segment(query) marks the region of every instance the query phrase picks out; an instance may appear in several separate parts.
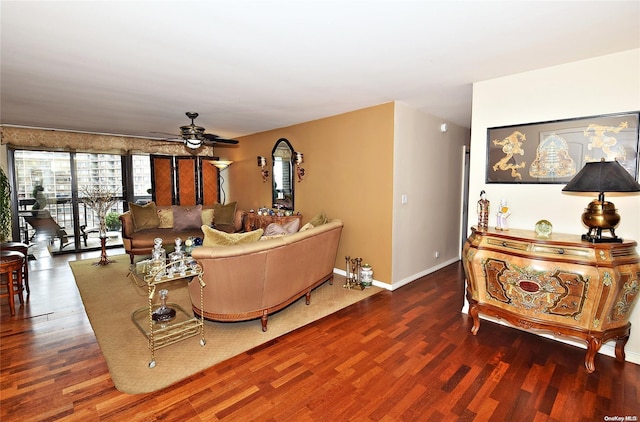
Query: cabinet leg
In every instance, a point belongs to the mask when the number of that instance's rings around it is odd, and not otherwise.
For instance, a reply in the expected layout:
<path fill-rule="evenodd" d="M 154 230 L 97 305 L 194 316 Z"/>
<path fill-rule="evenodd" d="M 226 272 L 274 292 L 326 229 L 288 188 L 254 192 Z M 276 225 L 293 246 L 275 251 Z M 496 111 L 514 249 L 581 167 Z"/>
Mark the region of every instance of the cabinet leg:
<path fill-rule="evenodd" d="M 616 340 L 615 353 L 616 359 L 620 362 L 625 362 L 625 353 L 624 349 L 629 338 L 629 336 L 623 336 L 625 337 L 620 337 Z"/>
<path fill-rule="evenodd" d="M 594 360 L 597 353 L 601 346 L 602 342 L 600 338 L 590 337 L 588 340 L 588 347 L 587 352 L 585 356 L 585 361 L 584 363 L 588 373 L 593 373 L 595 370 L 595 365 Z"/>
<path fill-rule="evenodd" d="M 472 335 L 476 335 L 479 329 L 480 324 L 478 308 L 476 304 L 471 304 L 470 307 L 469 312 L 473 320 L 473 326 L 471 330 Z"/>
<path fill-rule="evenodd" d="M 261 319 L 262 331 L 264 332 L 268 331 L 267 330 L 268 315 L 266 311 L 265 311 L 262 316 Z"/>

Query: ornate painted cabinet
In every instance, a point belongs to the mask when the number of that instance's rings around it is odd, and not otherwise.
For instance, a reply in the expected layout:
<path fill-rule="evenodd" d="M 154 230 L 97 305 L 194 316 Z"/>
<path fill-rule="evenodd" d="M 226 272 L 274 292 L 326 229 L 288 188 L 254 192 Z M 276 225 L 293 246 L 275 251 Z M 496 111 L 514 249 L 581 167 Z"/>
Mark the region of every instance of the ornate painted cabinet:
<path fill-rule="evenodd" d="M 534 231 L 521 230 L 497 231 L 490 229 L 482 232 L 474 227 L 463 248 L 463 263 L 467 280 L 467 297 L 470 306 L 469 311 L 474 323 L 472 333 L 477 334 L 480 325 L 479 314 L 500 318 L 519 328 L 545 331 L 557 335 L 580 339 L 587 343 L 585 366 L 589 373 L 595 370 L 594 359 L 603 342 L 616 339 L 616 360 L 624 361 L 624 347 L 630 335 L 629 317 L 639 293 L 640 263 L 635 240 L 621 243 L 593 243 L 582 241 L 579 235 L 553 234 L 546 238 L 538 238 Z"/>
<path fill-rule="evenodd" d="M 289 216 L 281 216 L 259 215 L 254 212 L 249 212 L 246 216 L 244 221 L 245 227 L 245 231 L 252 231 L 260 228 L 264 229 L 270 224 L 275 222 L 282 225 L 287 224 L 297 219 L 301 222 L 303 217 L 301 214 L 297 214 Z M 302 227 L 302 224 L 299 225 Z"/>

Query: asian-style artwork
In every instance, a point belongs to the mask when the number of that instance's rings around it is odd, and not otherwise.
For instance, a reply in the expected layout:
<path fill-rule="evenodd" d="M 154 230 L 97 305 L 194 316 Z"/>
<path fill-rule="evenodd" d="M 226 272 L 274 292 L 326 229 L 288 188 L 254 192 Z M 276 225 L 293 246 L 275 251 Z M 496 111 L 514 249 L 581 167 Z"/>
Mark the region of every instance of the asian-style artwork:
<path fill-rule="evenodd" d="M 585 163 L 604 159 L 608 161 L 617 160 L 638 181 L 639 113 L 621 114 L 590 117 L 492 128 L 488 128 L 488 161 L 486 179 L 486 183 L 532 183 L 563 184 L 568 182 L 581 170 Z"/>

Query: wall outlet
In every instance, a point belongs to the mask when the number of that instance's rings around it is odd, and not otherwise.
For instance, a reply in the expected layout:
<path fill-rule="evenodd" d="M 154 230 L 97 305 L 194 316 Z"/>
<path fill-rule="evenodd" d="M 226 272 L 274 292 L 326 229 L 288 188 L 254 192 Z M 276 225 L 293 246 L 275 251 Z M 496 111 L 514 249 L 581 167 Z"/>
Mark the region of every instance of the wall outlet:
<path fill-rule="evenodd" d="M 440 256 L 440 252 L 438 251 L 436 251 L 434 255 L 436 257 L 434 258 L 439 258 Z"/>
<path fill-rule="evenodd" d="M 402 194 L 401 197 L 401 202 L 402 204 L 406 204 L 408 201 L 407 194 Z"/>

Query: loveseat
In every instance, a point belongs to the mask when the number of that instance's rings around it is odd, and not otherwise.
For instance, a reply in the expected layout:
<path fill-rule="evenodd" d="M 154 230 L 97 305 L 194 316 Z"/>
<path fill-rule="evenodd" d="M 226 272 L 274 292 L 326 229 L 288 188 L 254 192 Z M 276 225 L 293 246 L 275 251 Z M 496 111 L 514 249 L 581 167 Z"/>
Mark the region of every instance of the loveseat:
<path fill-rule="evenodd" d="M 125 251 L 130 257 L 131 264 L 133 265 L 135 255 L 150 255 L 153 247 L 155 238 L 163 238 L 163 246 L 168 252 L 172 252 L 176 237 L 185 241 L 187 237 L 203 238 L 202 225 L 213 226 L 226 232 L 232 232 L 241 231 L 243 227 L 243 219 L 247 212 L 236 209 L 236 203 L 224 205 L 217 204 L 213 206 L 156 206 L 153 202 L 143 205 L 129 203 L 129 210 L 118 216 L 121 222 L 122 238 Z"/>
<path fill-rule="evenodd" d="M 195 248 L 191 254 L 202 267 L 205 284 L 203 306 L 201 310 L 199 283 L 190 283 L 189 288 L 193 310 L 198 315 L 203 315 L 206 319 L 216 321 L 239 321 L 261 318 L 263 332 L 267 330 L 267 320 L 269 315 L 287 306 L 304 295 L 309 305 L 311 290 L 327 281 L 333 283 L 333 271 L 343 224 L 341 220 L 336 219 L 315 227 L 283 236 L 272 237 L 268 240 L 259 240 L 252 243 L 223 246 L 204 246 Z"/>

